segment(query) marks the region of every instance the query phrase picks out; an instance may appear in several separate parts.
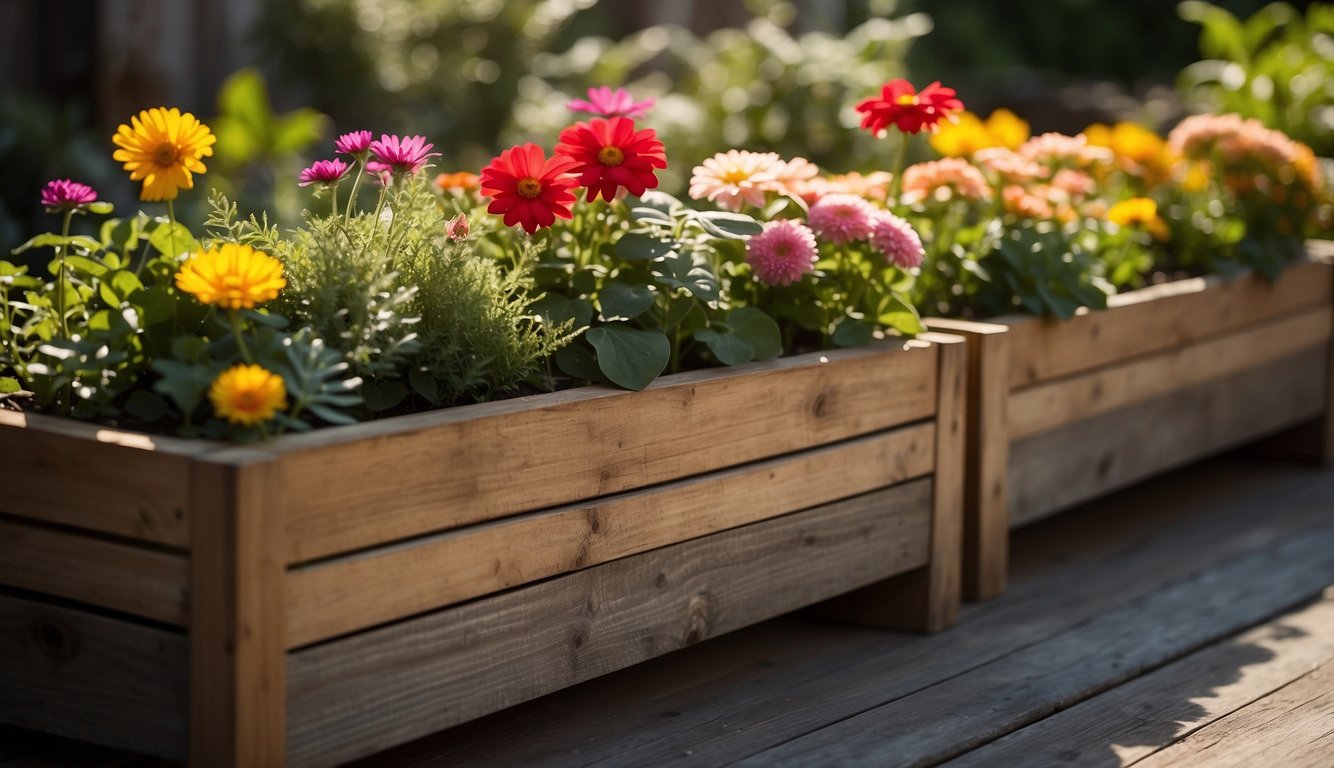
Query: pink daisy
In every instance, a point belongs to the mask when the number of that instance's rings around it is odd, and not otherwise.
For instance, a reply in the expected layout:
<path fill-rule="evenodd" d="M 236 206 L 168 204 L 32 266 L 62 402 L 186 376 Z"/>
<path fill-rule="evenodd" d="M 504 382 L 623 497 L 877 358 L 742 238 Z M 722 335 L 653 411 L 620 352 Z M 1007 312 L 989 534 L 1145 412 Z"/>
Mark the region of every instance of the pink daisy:
<path fill-rule="evenodd" d="M 317 183 L 327 186 L 336 184 L 346 172 L 348 167 L 343 160 L 318 160 L 308 168 L 302 170 L 299 175 L 299 186 L 304 187 Z"/>
<path fill-rule="evenodd" d="M 870 241 L 873 247 L 884 255 L 887 263 L 903 269 L 909 269 L 919 267 L 925 258 L 924 249 L 918 234 L 907 221 L 889 212 L 880 212 L 873 221 Z"/>
<path fill-rule="evenodd" d="M 946 158 L 940 160 L 915 164 L 904 171 L 902 201 L 910 204 L 927 200 L 943 202 L 956 198 L 975 201 L 987 200 L 992 197 L 991 189 L 984 175 L 974 166 L 962 158 Z"/>
<path fill-rule="evenodd" d="M 787 191 L 776 175 L 787 167 L 776 153 L 758 153 L 747 151 L 731 150 L 725 153 L 718 153 L 693 169 L 688 194 L 694 200 L 706 199 L 732 211 L 739 211 L 745 203 L 759 208 L 765 205 L 767 192 L 773 191 L 783 195 Z"/>
<path fill-rule="evenodd" d="M 817 246 L 814 234 L 807 226 L 792 220 L 777 220 L 765 224 L 762 232 L 749 238 L 746 245 L 746 260 L 751 266 L 757 280 L 765 284 L 786 286 L 799 281 L 803 275 L 813 272 L 817 257 Z"/>
<path fill-rule="evenodd" d="M 872 221 L 875 211 L 870 204 L 860 197 L 848 194 L 829 194 L 820 198 L 810 209 L 808 217 L 808 225 L 821 240 L 840 245 L 859 240 L 864 240 L 870 235 Z"/>
<path fill-rule="evenodd" d="M 90 186 L 67 179 L 49 181 L 41 191 L 41 204 L 47 208 L 56 209 L 71 210 L 96 201 L 98 196 Z"/>
<path fill-rule="evenodd" d="M 369 147 L 371 152 L 379 162 L 390 167 L 394 174 L 414 174 L 424 167 L 430 158 L 442 156 L 439 152 L 430 152 L 434 145 L 426 142 L 424 136 L 416 135 L 405 137 L 393 136 L 385 134 L 377 141 L 372 142 Z"/>
<path fill-rule="evenodd" d="M 637 102 L 629 92 L 621 88 L 612 89 L 606 86 L 587 89 L 588 100 L 576 99 L 568 102 L 567 108 L 575 112 L 584 112 L 607 117 L 625 117 L 635 119 L 643 116 L 654 104 L 653 98 Z"/>
<path fill-rule="evenodd" d="M 368 130 L 360 130 L 341 135 L 335 142 L 335 149 L 339 154 L 355 155 L 362 155 L 370 150 L 374 135 Z"/>

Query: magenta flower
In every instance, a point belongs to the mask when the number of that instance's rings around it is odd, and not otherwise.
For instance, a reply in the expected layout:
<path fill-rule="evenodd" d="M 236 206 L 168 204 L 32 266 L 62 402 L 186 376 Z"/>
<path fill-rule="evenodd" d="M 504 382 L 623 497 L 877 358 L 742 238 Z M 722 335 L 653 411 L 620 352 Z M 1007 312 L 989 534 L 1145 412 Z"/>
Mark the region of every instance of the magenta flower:
<path fill-rule="evenodd" d="M 855 195 L 834 193 L 825 195 L 811 206 L 808 217 L 808 225 L 821 240 L 841 245 L 860 240 L 864 240 L 870 235 L 875 209 L 861 197 Z"/>
<path fill-rule="evenodd" d="M 918 234 L 907 221 L 889 212 L 880 212 L 873 220 L 870 241 L 873 247 L 884 255 L 887 263 L 903 269 L 919 267 L 924 259 L 924 249 Z"/>
<path fill-rule="evenodd" d="M 318 160 L 311 166 L 301 171 L 299 177 L 299 186 L 304 187 L 317 183 L 328 186 L 335 184 L 341 179 L 348 169 L 348 165 L 342 160 Z"/>
<path fill-rule="evenodd" d="M 805 275 L 813 271 L 817 258 L 817 246 L 814 233 L 804 225 L 792 220 L 777 220 L 765 224 L 762 232 L 749 238 L 746 245 L 746 260 L 751 266 L 757 280 L 769 285 L 789 285 L 798 281 Z"/>
<path fill-rule="evenodd" d="M 392 173 L 394 169 L 391 165 L 374 160 L 369 160 L 365 167 L 366 174 L 370 176 L 383 187 L 389 187 L 392 181 Z"/>
<path fill-rule="evenodd" d="M 337 153 L 355 156 L 363 155 L 370 150 L 373 139 L 372 133 L 368 130 L 360 130 L 341 135 L 335 142 L 335 149 Z"/>
<path fill-rule="evenodd" d="M 41 204 L 49 209 L 71 210 L 96 201 L 98 195 L 90 186 L 67 179 L 49 181 L 41 192 Z"/>
<path fill-rule="evenodd" d="M 380 163 L 388 166 L 394 174 L 414 174 L 424 167 L 431 157 L 440 157 L 441 153 L 431 151 L 433 144 L 427 143 L 424 137 L 419 135 L 404 137 L 385 135 L 370 144 L 370 151 Z"/>
<path fill-rule="evenodd" d="M 588 100 L 576 99 L 568 102 L 567 108 L 575 112 L 585 112 L 610 118 L 619 116 L 635 119 L 643 116 L 654 104 L 654 99 L 646 99 L 637 103 L 629 92 L 621 88 L 613 90 L 606 86 L 587 89 Z"/>

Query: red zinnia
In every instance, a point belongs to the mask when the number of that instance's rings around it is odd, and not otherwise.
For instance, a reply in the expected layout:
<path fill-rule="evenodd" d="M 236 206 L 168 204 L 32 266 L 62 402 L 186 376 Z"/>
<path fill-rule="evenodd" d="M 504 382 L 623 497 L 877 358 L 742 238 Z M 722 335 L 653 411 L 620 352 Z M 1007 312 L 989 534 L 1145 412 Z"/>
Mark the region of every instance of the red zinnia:
<path fill-rule="evenodd" d="M 562 131 L 555 152 L 577 162 L 574 172 L 579 175 L 579 184 L 587 189 L 586 200 L 591 201 L 600 194 L 606 201 L 612 201 L 620 187 L 625 187 L 630 194 L 637 196 L 659 185 L 654 170 L 667 167 L 664 147 L 652 128 L 636 132 L 633 120 L 621 116 L 608 119 L 595 118 L 586 123 L 580 122 Z"/>
<path fill-rule="evenodd" d="M 901 132 L 916 134 L 925 129 L 934 130 L 940 120 L 951 114 L 962 110 L 963 106 L 954 89 L 941 86 L 939 82 L 933 82 L 918 93 L 906 79 L 896 79 L 884 85 L 880 97 L 868 98 L 857 104 L 856 110 L 862 114 L 861 128 L 873 134 L 879 134 L 895 124 Z"/>
<path fill-rule="evenodd" d="M 505 225 L 521 224 L 530 235 L 540 227 L 550 226 L 557 218 L 572 219 L 570 207 L 575 201 L 575 195 L 571 191 L 579 182 L 572 174 L 576 162 L 572 158 L 556 153 L 548 160 L 539 146 L 530 143 L 505 150 L 482 171 L 480 178 L 482 195 L 493 198 L 487 211 L 494 214 L 503 214 Z"/>

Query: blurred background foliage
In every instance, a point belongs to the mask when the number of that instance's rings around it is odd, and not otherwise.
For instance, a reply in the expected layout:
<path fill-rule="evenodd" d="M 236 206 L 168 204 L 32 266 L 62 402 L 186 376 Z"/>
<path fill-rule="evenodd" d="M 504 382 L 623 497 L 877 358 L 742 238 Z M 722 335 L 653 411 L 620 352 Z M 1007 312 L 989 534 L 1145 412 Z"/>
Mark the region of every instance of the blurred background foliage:
<path fill-rule="evenodd" d="M 949 5 L 918 0 L 662 0 L 229 0 L 138 0 L 134 3 L 103 1 L 90 9 L 93 19 L 74 27 L 48 23 L 71 49 L 86 43 L 64 68 L 78 70 L 53 87 L 47 69 L 15 71 L 0 99 L 0 244 L 5 250 L 48 223 L 35 201 L 45 179 L 68 176 L 91 183 L 124 209 L 135 205 L 134 188 L 110 161 L 110 134 L 130 115 L 87 82 L 98 80 L 100 62 L 117 61 L 116 35 L 95 32 L 134 22 L 111 15 L 194 8 L 191 44 L 159 50 L 199 59 L 206 44 L 248 67 L 233 75 L 201 73 L 186 92 L 178 85 L 150 92 L 159 102 L 193 109 L 220 137 L 204 183 L 234 194 L 248 210 L 267 208 L 282 222 L 293 222 L 308 193 L 295 188 L 295 173 L 307 161 L 331 155 L 331 137 L 353 129 L 425 134 L 444 152 L 440 170 L 477 170 L 501 147 L 528 139 L 550 147 L 559 128 L 572 121 L 564 103 L 594 85 L 623 85 L 658 102 L 644 122 L 664 135 L 672 164 L 663 188 L 676 192 L 693 165 L 717 151 L 737 147 L 804 156 L 836 173 L 884 164 L 889 149 L 857 131 L 852 105 L 893 76 L 952 84 L 974 113 L 1007 105 L 1040 130 L 1078 131 L 1090 123 L 1136 118 L 1165 129 L 1189 108 L 1239 111 L 1292 134 L 1328 156 L 1334 127 L 1334 41 L 1330 3 L 1184 2 L 1071 0 L 953 0 Z M 7 65 L 24 62 L 23 40 L 40 35 L 19 30 L 3 41 L 19 46 L 0 55 Z M 38 19 L 66 0 L 11 0 L 0 16 L 31 4 Z M 198 20 L 226 18 L 228 30 Z M 106 74 L 112 92 L 120 81 Z"/>

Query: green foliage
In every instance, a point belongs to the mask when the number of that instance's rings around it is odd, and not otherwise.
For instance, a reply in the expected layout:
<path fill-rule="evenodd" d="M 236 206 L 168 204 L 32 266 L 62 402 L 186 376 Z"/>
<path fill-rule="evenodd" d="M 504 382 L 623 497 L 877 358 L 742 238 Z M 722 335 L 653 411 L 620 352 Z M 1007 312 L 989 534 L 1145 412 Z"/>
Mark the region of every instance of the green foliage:
<path fill-rule="evenodd" d="M 366 379 L 365 402 L 374 411 L 388 410 L 409 399 L 435 406 L 486 399 L 515 388 L 567 339 L 564 329 L 536 323 L 528 313 L 528 281 L 523 268 L 505 269 L 495 261 L 475 253 L 471 241 L 456 242 L 444 236 L 448 216 L 421 176 L 385 190 L 380 213 L 355 213 L 350 217 L 307 214 L 304 226 L 285 234 L 262 219 L 239 220 L 235 205 L 216 195 L 207 226 L 217 238 L 251 244 L 282 260 L 288 285 L 279 298 L 278 311 L 304 324 L 349 362 L 351 373 Z"/>
<path fill-rule="evenodd" d="M 1110 286 L 1096 277 L 1098 240 L 1074 227 L 1062 227 L 1053 222 L 1024 220 L 1008 227 L 991 252 L 984 256 L 983 265 L 990 278 L 978 291 L 977 304 L 985 315 L 999 315 L 1019 309 L 1035 315 L 1050 315 L 1065 319 L 1071 318 L 1080 307 L 1095 309 L 1105 308 Z"/>
<path fill-rule="evenodd" d="M 1309 145 L 1321 156 L 1334 155 L 1334 4 L 1310 3 L 1304 15 L 1289 3 L 1270 3 L 1243 20 L 1226 9 L 1202 0 L 1189 0 L 1177 6 L 1182 19 L 1200 25 L 1199 50 L 1205 58 L 1183 69 L 1177 83 L 1189 106 L 1200 112 L 1236 113 L 1259 120 Z"/>

